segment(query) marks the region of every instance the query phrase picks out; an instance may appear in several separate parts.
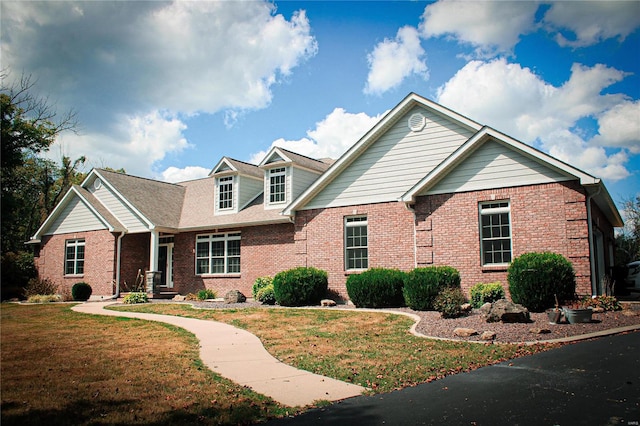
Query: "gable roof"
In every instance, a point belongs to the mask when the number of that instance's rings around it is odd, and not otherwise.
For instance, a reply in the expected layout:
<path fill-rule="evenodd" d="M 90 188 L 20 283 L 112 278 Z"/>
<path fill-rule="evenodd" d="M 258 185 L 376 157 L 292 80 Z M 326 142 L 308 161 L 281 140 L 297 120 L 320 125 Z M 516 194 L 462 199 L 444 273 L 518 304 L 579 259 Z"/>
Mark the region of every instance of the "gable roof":
<path fill-rule="evenodd" d="M 244 175 L 254 177 L 261 179 L 263 178 L 263 172 L 256 165 L 244 162 L 224 156 L 212 170 L 209 174 L 209 177 L 219 173 L 223 173 L 229 171 L 238 173 Z"/>
<path fill-rule="evenodd" d="M 93 213 L 103 224 L 110 232 L 122 232 L 126 228 L 120 223 L 116 217 L 111 214 L 87 189 L 77 185 L 73 185 L 31 238 L 31 243 L 39 242 L 41 238 L 51 226 L 59 217 L 72 200 L 77 199 Z"/>
<path fill-rule="evenodd" d="M 327 171 L 288 206 L 283 210 L 283 214 L 292 215 L 294 211 L 302 207 L 321 191 L 350 165 L 379 138 L 413 108 L 419 106 L 427 109 L 437 114 L 455 122 L 462 127 L 476 132 L 482 128 L 480 124 L 458 113 L 414 93 L 410 94 L 391 110 L 371 129 L 336 161 L 331 165 Z"/>
<path fill-rule="evenodd" d="M 119 194 L 123 202 L 143 217 L 151 227 L 175 228 L 179 227 L 180 217 L 184 195 L 184 186 L 163 182 L 110 171 L 103 169 L 94 169 L 83 183 L 83 187 L 89 181 L 92 173 L 102 178 L 103 183 L 109 186 Z"/>
<path fill-rule="evenodd" d="M 265 156 L 263 160 L 259 163 L 258 167 L 272 166 L 279 164 L 291 164 L 291 163 L 306 169 L 322 173 L 328 169 L 333 161 L 326 161 L 314 159 L 300 154 L 298 154 L 280 147 L 273 146 Z"/>

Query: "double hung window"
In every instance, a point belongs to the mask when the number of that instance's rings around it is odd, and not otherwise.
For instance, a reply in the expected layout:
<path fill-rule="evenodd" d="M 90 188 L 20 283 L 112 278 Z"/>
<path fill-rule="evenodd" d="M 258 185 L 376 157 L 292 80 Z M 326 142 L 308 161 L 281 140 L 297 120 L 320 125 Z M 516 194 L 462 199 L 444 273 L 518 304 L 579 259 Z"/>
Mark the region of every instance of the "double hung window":
<path fill-rule="evenodd" d="M 231 274 L 240 273 L 240 259 L 241 237 L 241 233 L 228 233 L 224 234 L 218 234 L 198 235 L 196 238 L 196 274 L 200 275 L 213 274 Z"/>
<path fill-rule="evenodd" d="M 345 217 L 345 265 L 347 270 L 364 269 L 368 269 L 368 228 L 366 216 L 359 216 L 355 217 Z"/>
<path fill-rule="evenodd" d="M 85 246 L 85 239 L 74 239 L 72 240 L 67 240 L 65 246 L 65 275 L 82 275 L 84 272 Z"/>
<path fill-rule="evenodd" d="M 218 206 L 219 210 L 232 209 L 233 207 L 233 188 L 234 176 L 229 176 L 227 177 L 222 177 L 218 179 Z"/>
<path fill-rule="evenodd" d="M 479 207 L 480 223 L 481 257 L 483 265 L 504 265 L 510 263 L 512 258 L 510 207 L 509 201 L 499 201 L 495 202 L 480 203 Z"/>
<path fill-rule="evenodd" d="M 269 170 L 269 203 L 281 203 L 286 201 L 286 170 L 283 166 L 282 168 L 276 168 Z"/>

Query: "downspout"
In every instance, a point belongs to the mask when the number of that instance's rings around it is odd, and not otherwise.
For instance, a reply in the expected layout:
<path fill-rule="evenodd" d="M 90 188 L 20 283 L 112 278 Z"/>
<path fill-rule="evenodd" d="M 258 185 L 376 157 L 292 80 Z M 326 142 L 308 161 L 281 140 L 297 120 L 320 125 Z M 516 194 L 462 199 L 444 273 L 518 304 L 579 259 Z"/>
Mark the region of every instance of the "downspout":
<path fill-rule="evenodd" d="M 116 286 L 115 295 L 109 298 L 112 299 L 118 299 L 120 296 L 120 290 L 121 268 L 121 250 L 122 240 L 126 233 L 126 230 L 123 230 L 118 237 L 116 243 L 116 277 L 115 281 Z"/>
<path fill-rule="evenodd" d="M 590 267 L 591 283 L 591 287 L 592 297 L 597 296 L 597 284 L 596 269 L 594 251 L 593 227 L 592 216 L 591 202 L 593 197 L 597 196 L 601 191 L 601 186 L 599 186 L 596 192 L 592 194 L 587 195 L 586 201 L 587 207 L 588 234 L 589 250 Z"/>
<path fill-rule="evenodd" d="M 410 202 L 405 202 L 404 204 L 406 209 L 412 213 L 413 213 L 413 238 L 414 264 L 414 268 L 417 268 L 417 241 L 416 220 L 416 215 L 415 208 L 411 206 Z"/>

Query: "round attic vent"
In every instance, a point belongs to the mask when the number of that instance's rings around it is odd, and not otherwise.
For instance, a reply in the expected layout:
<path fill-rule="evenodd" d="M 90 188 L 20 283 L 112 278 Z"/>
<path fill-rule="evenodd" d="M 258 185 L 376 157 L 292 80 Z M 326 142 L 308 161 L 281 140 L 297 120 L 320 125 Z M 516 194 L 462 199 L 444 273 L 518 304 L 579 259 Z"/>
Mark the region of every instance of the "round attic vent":
<path fill-rule="evenodd" d="M 102 186 L 102 182 L 100 178 L 94 179 L 93 186 L 95 190 L 99 190 Z"/>
<path fill-rule="evenodd" d="M 414 113 L 409 117 L 408 122 L 408 127 L 409 127 L 411 131 L 417 132 L 423 130 L 426 124 L 426 119 L 423 114 L 419 113 Z"/>

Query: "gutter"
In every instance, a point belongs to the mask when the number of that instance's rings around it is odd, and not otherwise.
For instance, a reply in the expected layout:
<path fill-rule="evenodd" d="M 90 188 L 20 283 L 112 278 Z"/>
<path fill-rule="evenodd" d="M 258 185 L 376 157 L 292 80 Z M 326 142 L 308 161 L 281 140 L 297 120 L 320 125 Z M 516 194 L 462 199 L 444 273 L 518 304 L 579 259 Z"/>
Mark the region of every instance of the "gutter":
<path fill-rule="evenodd" d="M 591 287 L 592 297 L 597 296 L 597 284 L 596 269 L 594 251 L 593 224 L 592 217 L 592 213 L 591 202 L 593 198 L 598 195 L 601 191 L 601 187 L 599 184 L 597 190 L 595 193 L 587 195 L 586 202 L 587 211 L 588 231 L 589 253 L 590 267 L 591 283 Z"/>

